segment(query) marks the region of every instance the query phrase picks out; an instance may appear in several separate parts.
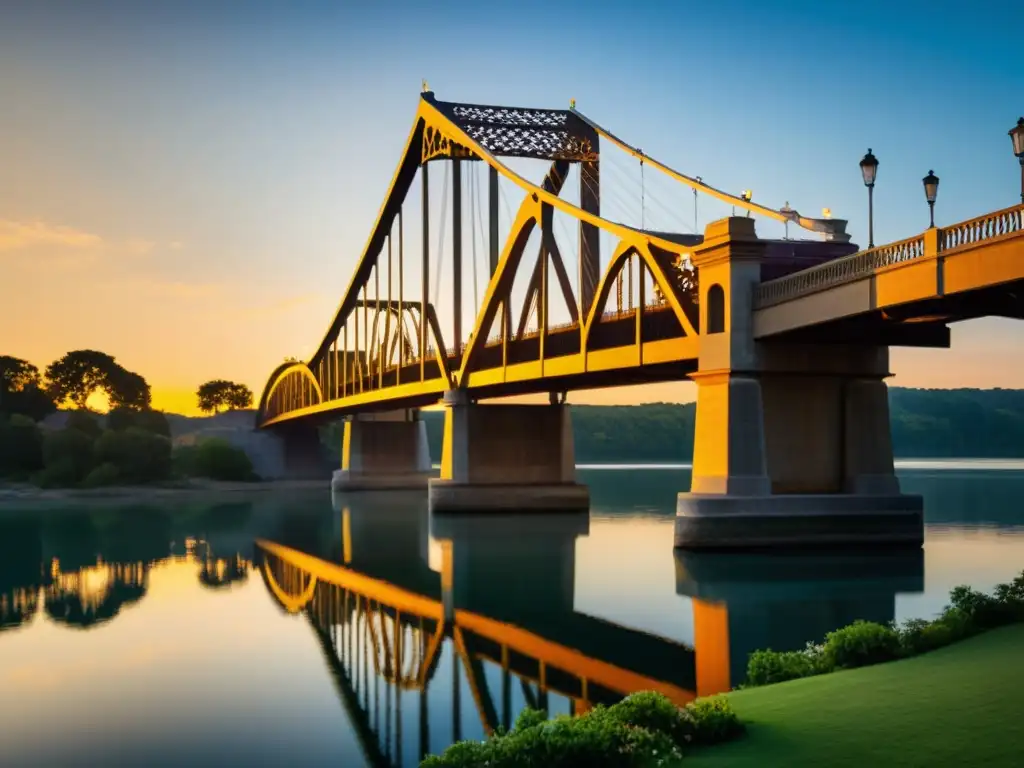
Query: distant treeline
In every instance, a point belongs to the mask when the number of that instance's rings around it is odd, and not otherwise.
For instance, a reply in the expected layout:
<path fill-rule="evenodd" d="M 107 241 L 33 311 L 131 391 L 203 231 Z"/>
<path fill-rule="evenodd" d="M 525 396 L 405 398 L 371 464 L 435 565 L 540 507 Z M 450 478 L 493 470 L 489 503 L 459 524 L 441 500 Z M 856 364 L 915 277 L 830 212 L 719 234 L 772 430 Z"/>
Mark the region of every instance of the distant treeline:
<path fill-rule="evenodd" d="M 1024 390 L 935 390 L 890 388 L 892 437 L 896 456 L 907 458 L 934 458 L 949 457 L 1006 458 L 1024 457 Z M 573 406 L 572 412 L 576 457 L 579 463 L 633 462 L 688 462 L 692 460 L 695 411 L 695 403 L 685 404 L 654 404 L 635 406 Z M 435 462 L 440 459 L 443 415 L 441 411 L 425 411 L 431 454 Z"/>

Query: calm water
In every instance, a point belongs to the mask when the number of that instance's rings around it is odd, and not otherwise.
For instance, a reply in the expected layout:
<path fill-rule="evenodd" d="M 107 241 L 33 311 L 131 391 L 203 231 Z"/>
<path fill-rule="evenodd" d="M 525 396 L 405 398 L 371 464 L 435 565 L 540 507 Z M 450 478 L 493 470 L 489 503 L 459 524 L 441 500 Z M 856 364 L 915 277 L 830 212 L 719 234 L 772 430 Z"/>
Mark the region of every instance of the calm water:
<path fill-rule="evenodd" d="M 741 683 L 747 652 L 758 647 L 795 648 L 857 618 L 884 620 L 931 616 L 944 605 L 949 588 L 964 582 L 986 590 L 1024 569 L 1024 464 L 950 463 L 903 467 L 903 488 L 926 495 L 927 537 L 924 552 L 789 556 L 685 555 L 672 552 L 673 496 L 690 482 L 687 470 L 631 467 L 580 470 L 593 493 L 589 516 L 429 519 L 423 493 L 356 498 L 333 507 L 328 493 L 263 497 L 255 501 L 123 509 L 60 510 L 0 515 L 0 761 L 5 765 L 416 765 L 421 755 L 510 721 L 526 703 L 556 712 L 579 711 L 639 688 L 657 688 L 680 702 Z"/>

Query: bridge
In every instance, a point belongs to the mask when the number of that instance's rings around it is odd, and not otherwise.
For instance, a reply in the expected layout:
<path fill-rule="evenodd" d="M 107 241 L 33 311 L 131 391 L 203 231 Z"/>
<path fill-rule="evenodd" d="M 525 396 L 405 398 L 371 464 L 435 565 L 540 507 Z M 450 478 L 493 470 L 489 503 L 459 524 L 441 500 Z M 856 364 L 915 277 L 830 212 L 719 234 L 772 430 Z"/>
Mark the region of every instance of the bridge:
<path fill-rule="evenodd" d="M 334 318 L 309 361 L 289 360 L 271 373 L 260 399 L 257 425 L 281 433 L 298 467 L 316 450 L 314 426 L 325 420 L 345 419 L 342 462 L 332 482 L 340 490 L 429 486 L 430 505 L 439 512 L 587 508 L 588 490 L 575 482 L 568 391 L 691 378 L 699 388 L 692 488 L 679 496 L 676 546 L 703 548 L 879 542 L 921 544 L 921 498 L 902 494 L 893 470 L 886 385 L 889 346 L 948 347 L 951 322 L 988 315 L 1020 317 L 1024 260 L 1021 205 L 862 252 L 850 243 L 843 220 L 806 218 L 787 206 L 773 209 L 676 171 L 614 135 L 578 110 L 526 109 L 442 102 L 425 90 L 389 190 Z M 601 181 L 609 148 L 633 158 L 642 170 L 746 212 L 711 222 L 700 235 L 646 227 L 644 177 L 640 187 L 640 227 L 602 217 L 602 199 L 618 192 Z M 430 478 L 430 457 L 417 409 L 443 402 L 446 416 L 440 478 Z M 816 233 L 816 239 L 762 239 L 755 230 L 756 217 Z M 494 399 L 546 392 L 550 405 L 495 404 Z M 469 247 L 473 318 L 464 324 L 469 296 L 463 293 Z M 439 204 L 429 170 L 441 163 L 444 175 Z M 503 183 L 523 195 L 514 213 L 504 197 Z M 516 165 L 542 162 L 536 183 Z M 410 237 L 406 223 L 418 204 L 418 237 Z M 451 255 L 451 274 L 444 281 L 444 258 Z M 439 302 L 442 281 L 451 297 Z"/>

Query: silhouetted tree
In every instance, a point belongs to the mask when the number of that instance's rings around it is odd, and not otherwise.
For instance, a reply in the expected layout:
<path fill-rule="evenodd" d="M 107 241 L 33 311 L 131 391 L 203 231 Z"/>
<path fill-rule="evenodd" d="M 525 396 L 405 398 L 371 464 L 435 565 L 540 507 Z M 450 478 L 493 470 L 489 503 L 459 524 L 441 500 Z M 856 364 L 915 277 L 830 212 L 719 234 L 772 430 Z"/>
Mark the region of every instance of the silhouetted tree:
<path fill-rule="evenodd" d="M 56 405 L 43 387 L 39 370 L 36 366 L 24 360 L 9 356 L 0 356 L 0 414 L 21 414 L 35 421 L 39 421 L 56 410 Z"/>
<path fill-rule="evenodd" d="M 58 405 L 70 400 L 78 409 L 84 409 L 89 396 L 100 388 L 106 392 L 113 408 L 148 409 L 151 399 L 150 387 L 143 377 L 122 367 L 108 354 L 92 350 L 77 350 L 68 353 L 47 367 L 46 374 L 51 396 Z"/>
<path fill-rule="evenodd" d="M 111 407 L 138 410 L 149 409 L 151 402 L 151 391 L 150 386 L 142 376 L 117 365 L 117 366 L 108 371 L 104 385 L 107 392 Z"/>
<path fill-rule="evenodd" d="M 112 356 L 93 350 L 77 350 L 68 353 L 48 366 L 46 370 L 46 377 L 49 383 L 50 392 L 57 404 L 61 405 L 70 400 L 78 409 L 85 409 L 87 400 L 94 392 L 105 384 L 108 372 L 117 364 Z"/>
<path fill-rule="evenodd" d="M 224 380 L 211 380 L 201 385 L 196 392 L 199 410 L 208 413 L 218 413 L 220 408 L 235 409 L 243 409 L 251 407 L 253 400 L 253 393 L 246 385 Z"/>

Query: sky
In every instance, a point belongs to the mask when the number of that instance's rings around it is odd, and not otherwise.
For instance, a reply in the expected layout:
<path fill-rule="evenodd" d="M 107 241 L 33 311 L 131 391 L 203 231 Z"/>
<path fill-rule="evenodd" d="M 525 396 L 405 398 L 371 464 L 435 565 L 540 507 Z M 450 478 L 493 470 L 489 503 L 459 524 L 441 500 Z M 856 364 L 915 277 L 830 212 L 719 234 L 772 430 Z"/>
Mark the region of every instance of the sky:
<path fill-rule="evenodd" d="M 932 168 L 941 179 L 936 224 L 958 222 L 1018 202 L 1020 175 L 1006 134 L 1024 108 L 1019 39 L 1024 7 L 988 2 L 732 3 L 632 2 L 624 12 L 610 4 L 523 0 L 514 6 L 463 2 L 112 2 L 36 2 L 5 6 L 0 40 L 0 353 L 29 359 L 41 368 L 73 348 L 101 349 L 149 380 L 157 408 L 192 413 L 196 386 L 213 377 L 245 382 L 259 395 L 270 372 L 287 356 L 306 358 L 321 341 L 364 246 L 410 130 L 424 78 L 441 100 L 562 108 L 573 98 L 582 112 L 669 165 L 729 191 L 753 190 L 755 201 L 816 216 L 827 206 L 863 246 L 867 243 L 866 194 L 857 163 L 870 146 L 880 161 L 875 197 L 875 242 L 882 243 L 915 235 L 929 223 L 920 179 Z M 954 326 L 952 350 L 893 350 L 893 385 L 932 387 L 1024 387 L 1024 357 L 1013 321 L 986 319 Z M 609 157 L 602 173 L 603 214 L 621 220 L 642 216 L 648 225 L 693 228 L 690 192 L 640 173 L 636 161 Z M 573 394 L 571 402 L 639 402 L 694 399 L 693 384 L 681 383 Z M 698 229 L 729 211 L 700 201 Z M 781 225 L 758 219 L 761 236 L 782 236 Z M 508 203 L 519 204 L 513 187 L 502 187 Z"/>

